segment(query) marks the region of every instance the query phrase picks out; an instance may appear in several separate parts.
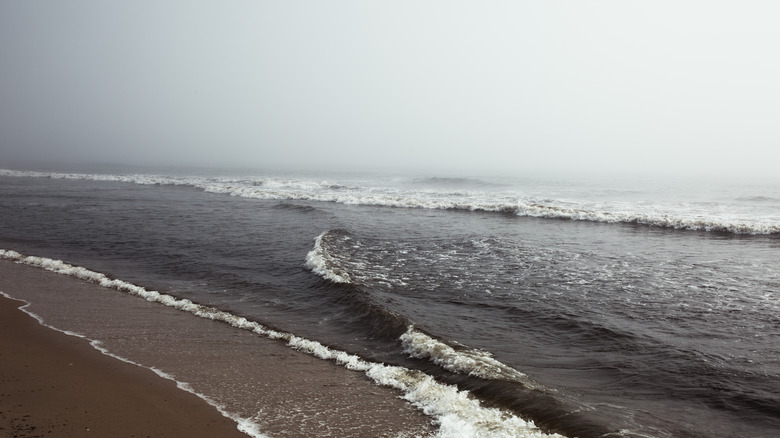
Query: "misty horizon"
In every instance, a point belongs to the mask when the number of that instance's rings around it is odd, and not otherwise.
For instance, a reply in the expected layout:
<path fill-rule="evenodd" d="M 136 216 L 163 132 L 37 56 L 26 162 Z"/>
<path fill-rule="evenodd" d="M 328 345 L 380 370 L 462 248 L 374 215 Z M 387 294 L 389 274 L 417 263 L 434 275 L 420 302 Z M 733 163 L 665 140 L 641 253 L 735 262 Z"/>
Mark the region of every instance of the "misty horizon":
<path fill-rule="evenodd" d="M 455 2 L 330 3 L 308 2 L 140 2 L 113 4 L 92 1 L 60 2 L 3 2 L 0 13 L 0 167 L 44 162 L 77 165 L 101 164 L 290 169 L 411 171 L 447 174 L 591 173 L 774 176 L 778 153 L 780 102 L 780 60 L 774 55 L 780 35 L 774 20 L 780 8 L 771 2 L 656 2 L 649 4 L 603 1 L 583 3 Z"/>

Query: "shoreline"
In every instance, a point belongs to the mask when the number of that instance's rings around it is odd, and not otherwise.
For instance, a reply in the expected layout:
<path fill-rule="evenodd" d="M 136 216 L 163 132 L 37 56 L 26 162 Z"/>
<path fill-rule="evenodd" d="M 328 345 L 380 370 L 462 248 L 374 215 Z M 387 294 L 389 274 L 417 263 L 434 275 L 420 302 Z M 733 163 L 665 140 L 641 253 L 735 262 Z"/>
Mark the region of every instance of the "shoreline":
<path fill-rule="evenodd" d="M 0 433 L 18 437 L 47 436 L 70 437 L 93 436 L 133 436 L 244 437 L 248 436 L 239 431 L 235 422 L 223 416 L 199 397 L 179 389 L 174 382 L 160 377 L 151 370 L 124 362 L 101 353 L 90 345 L 88 340 L 56 331 L 40 324 L 35 318 L 21 310 L 26 302 L 0 296 L 0 427 Z"/>
<path fill-rule="evenodd" d="M 363 374 L 294 350 L 283 343 L 242 330 L 65 275 L 0 258 L 0 291 L 15 299 L 0 296 L 3 312 L 0 316 L 0 382 L 12 381 L 15 386 L 0 390 L 0 431 L 13 430 L 19 437 L 52 435 L 68 438 L 86 436 L 155 436 L 228 437 L 267 436 L 292 438 L 327 435 L 350 437 L 425 437 L 436 433 L 433 419 L 400 398 L 400 391 L 374 384 Z M 91 366 L 82 379 L 103 373 L 103 380 L 63 386 L 72 379 L 60 373 L 80 368 L 68 365 L 55 367 L 53 363 L 79 363 L 90 360 Z M 120 405 L 111 404 L 113 399 L 144 400 Z M 27 402 L 14 404 L 19 394 L 32 394 Z M 8 356 L 24 349 L 30 350 L 12 362 Z M 92 346 L 88 339 L 98 340 L 107 354 Z M 118 417 L 135 429 L 111 424 Z M 62 350 L 63 356 L 55 362 L 51 352 Z M 34 426 L 35 435 L 24 434 L 26 425 Z M 42 395 L 62 387 L 55 397 Z M 110 383 L 126 381 L 126 386 L 114 387 Z M 39 384 L 38 374 L 47 377 L 46 383 Z M 136 405 L 153 409 L 135 412 Z M 33 336 L 20 344 L 11 344 L 27 336 Z M 27 312 L 17 308 L 31 302 Z M 177 381 L 186 385 L 187 390 L 177 387 Z M 71 400 L 66 397 L 74 394 L 81 398 Z M 83 338 L 62 332 L 78 333 Z M 158 405 L 170 406 L 158 411 Z M 172 377 L 163 378 L 158 371 Z"/>

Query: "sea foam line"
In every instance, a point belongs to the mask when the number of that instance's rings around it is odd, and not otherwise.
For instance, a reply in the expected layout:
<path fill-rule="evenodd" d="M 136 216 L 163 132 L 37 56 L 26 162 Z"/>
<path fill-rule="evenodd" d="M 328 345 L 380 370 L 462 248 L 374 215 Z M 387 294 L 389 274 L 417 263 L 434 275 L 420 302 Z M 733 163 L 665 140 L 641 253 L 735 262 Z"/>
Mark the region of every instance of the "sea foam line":
<path fill-rule="evenodd" d="M 656 227 L 711 232 L 725 232 L 734 234 L 765 235 L 780 234 L 780 226 L 774 218 L 758 220 L 732 217 L 705 217 L 684 213 L 653 210 L 648 211 L 620 210 L 613 207 L 606 211 L 584 206 L 576 207 L 567 207 L 511 194 L 495 196 L 479 192 L 453 194 L 433 191 L 413 191 L 388 188 L 347 187 L 325 181 L 314 181 L 266 177 L 245 179 L 237 178 L 181 177 L 141 174 L 120 175 L 43 172 L 0 169 L 0 176 L 87 180 L 132 183 L 142 185 L 158 185 L 191 186 L 210 193 L 226 194 L 237 197 L 274 200 L 289 200 L 331 202 L 349 205 L 358 205 L 446 210 L 459 210 L 507 213 L 519 216 L 592 222 L 636 224 Z"/>
<path fill-rule="evenodd" d="M 551 437 L 565 438 L 561 435 L 544 433 L 530 421 L 526 421 L 509 412 L 494 408 L 484 407 L 465 391 L 458 390 L 455 386 L 440 383 L 431 376 L 420 371 L 365 360 L 356 355 L 330 348 L 318 342 L 300 337 L 293 334 L 269 329 L 259 323 L 215 308 L 194 303 L 187 299 L 181 299 L 154 291 L 117 279 L 112 279 L 101 273 L 53 259 L 33 256 L 26 256 L 14 251 L 0 249 L 0 258 L 70 276 L 184 311 L 200 317 L 222 322 L 273 339 L 286 341 L 291 348 L 326 360 L 330 360 L 348 369 L 363 372 L 377 384 L 397 389 L 403 393 L 403 398 L 439 422 L 439 429 L 433 437 L 440 438 L 524 437 L 533 438 Z M 219 409 L 222 414 L 236 421 L 243 432 L 255 437 L 264 437 L 258 431 L 260 426 L 250 420 L 227 413 L 206 396 L 196 394 Z M 166 374 L 150 368 L 165 378 L 173 378 Z M 180 384 L 182 389 L 189 390 L 185 382 Z M 123 358 L 117 358 L 133 363 Z"/>

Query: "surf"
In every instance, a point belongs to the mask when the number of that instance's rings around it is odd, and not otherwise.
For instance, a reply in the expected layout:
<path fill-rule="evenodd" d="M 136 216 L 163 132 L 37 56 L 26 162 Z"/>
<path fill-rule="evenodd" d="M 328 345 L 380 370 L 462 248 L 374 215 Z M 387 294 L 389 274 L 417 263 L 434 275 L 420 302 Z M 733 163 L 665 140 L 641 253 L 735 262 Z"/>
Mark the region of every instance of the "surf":
<path fill-rule="evenodd" d="M 502 437 L 565 438 L 555 433 L 545 433 L 532 422 L 501 409 L 485 406 L 457 386 L 438 382 L 434 377 L 418 370 L 368 361 L 357 355 L 329 347 L 317 341 L 300 337 L 292 333 L 270 329 L 259 322 L 208 306 L 155 291 L 84 268 L 46 257 L 26 256 L 12 250 L 0 249 L 0 258 L 76 278 L 185 312 L 203 318 L 228 324 L 233 327 L 285 343 L 289 347 L 321 359 L 331 361 L 348 369 L 362 372 L 376 384 L 400 390 L 403 398 L 433 418 L 440 427 L 435 437 L 443 438 L 456 437 Z M 259 425 L 226 411 L 223 406 L 217 406 L 220 412 L 239 423 L 243 431 L 260 438 Z M 186 390 L 187 382 L 176 382 Z M 205 395 L 195 394 L 214 404 Z"/>

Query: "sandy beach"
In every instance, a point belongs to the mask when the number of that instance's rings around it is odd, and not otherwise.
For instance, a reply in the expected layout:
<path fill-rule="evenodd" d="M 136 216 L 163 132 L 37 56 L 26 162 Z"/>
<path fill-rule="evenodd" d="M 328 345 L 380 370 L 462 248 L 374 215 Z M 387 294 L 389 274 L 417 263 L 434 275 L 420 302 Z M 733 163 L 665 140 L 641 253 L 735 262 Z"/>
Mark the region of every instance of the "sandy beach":
<path fill-rule="evenodd" d="M 303 437 L 333 434 L 344 437 L 381 436 L 426 436 L 434 430 L 429 418 L 400 398 L 398 391 L 374 385 L 366 376 L 297 351 L 275 341 L 134 297 L 81 280 L 0 259 L 0 291 L 32 303 L 28 309 L 58 329 L 72 331 L 102 342 L 103 349 L 148 367 L 154 367 L 185 382 L 200 395 L 232 393 L 228 399 L 214 400 L 225 410 L 255 423 L 263 436 Z M 148 369 L 107 356 L 92 347 L 87 340 L 47 328 L 19 308 L 23 301 L 1 298 L 0 309 L 0 435 L 17 437 L 60 436 L 163 437 L 167 436 L 212 437 L 249 436 L 239 430 L 237 422 L 222 415 L 216 408 Z M 252 360 L 243 359 L 248 350 Z M 144 339 L 139 349 L 137 339 Z"/>
<path fill-rule="evenodd" d="M 0 297 L 0 412 L 0 435 L 11 437 L 85 437 L 89 436 L 140 437 L 186 436 L 191 437 L 247 437 L 236 428 L 236 423 L 221 415 L 213 407 L 194 395 L 178 389 L 173 381 L 162 379 L 150 370 L 126 363 L 105 355 L 92 348 L 86 340 L 52 330 L 41 325 L 33 318 L 18 309 L 24 302 Z"/>

